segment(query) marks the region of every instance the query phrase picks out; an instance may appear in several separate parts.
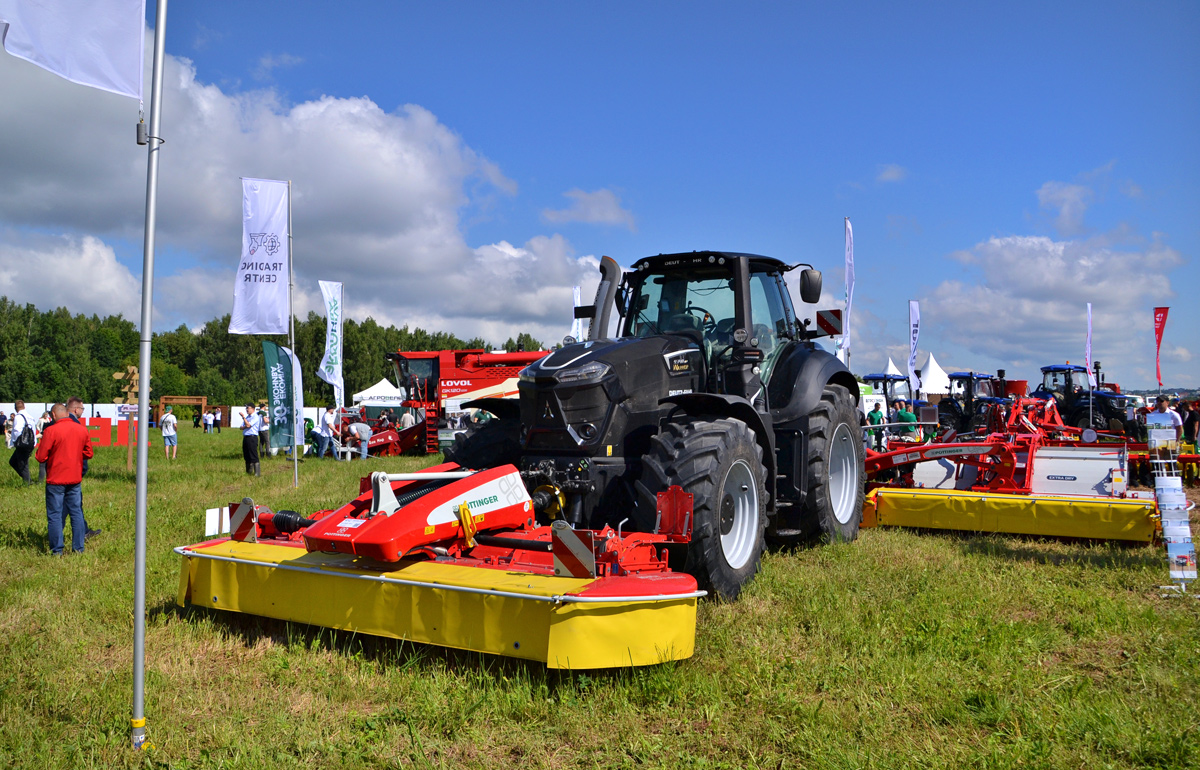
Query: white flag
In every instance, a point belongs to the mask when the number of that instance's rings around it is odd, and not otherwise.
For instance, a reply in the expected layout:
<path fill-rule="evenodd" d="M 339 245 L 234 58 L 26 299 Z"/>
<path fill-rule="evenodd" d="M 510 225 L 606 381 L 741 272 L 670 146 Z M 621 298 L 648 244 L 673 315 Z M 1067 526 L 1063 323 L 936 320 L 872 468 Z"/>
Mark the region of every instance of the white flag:
<path fill-rule="evenodd" d="M 340 408 L 344 405 L 344 388 L 342 362 L 343 286 L 340 282 L 319 281 L 327 319 L 326 350 L 318 370 L 318 377 L 333 386 L 335 393 L 335 405 Z"/>
<path fill-rule="evenodd" d="M 1089 386 L 1093 389 L 1097 387 L 1097 382 L 1093 371 L 1091 358 L 1092 338 L 1092 307 L 1091 303 L 1087 303 L 1087 331 L 1085 355 L 1085 362 L 1089 382 Z"/>
<path fill-rule="evenodd" d="M 142 100 L 143 81 L 145 14 L 145 0 L 57 0 L 38 2 L 23 0 L 0 0 L 0 44 L 10 54 L 34 64 L 73 82 Z"/>
<path fill-rule="evenodd" d="M 910 355 L 908 363 L 908 369 L 911 398 L 916 400 L 919 387 L 919 382 L 915 370 L 916 366 L 917 350 L 919 336 L 920 320 L 919 301 L 909 300 L 910 328 Z"/>
<path fill-rule="evenodd" d="M 843 351 L 848 354 L 850 347 L 850 321 L 855 279 L 854 264 L 854 246 L 852 224 L 847 216 L 844 221 L 845 225 L 845 263 L 846 307 L 843 319 L 843 335 L 838 345 L 839 353 L 838 359 L 844 361 Z"/>
<path fill-rule="evenodd" d="M 234 303 L 229 330 L 230 334 L 286 334 L 288 330 L 289 302 L 288 203 L 288 182 L 243 178 L 243 244 L 234 294 Z"/>

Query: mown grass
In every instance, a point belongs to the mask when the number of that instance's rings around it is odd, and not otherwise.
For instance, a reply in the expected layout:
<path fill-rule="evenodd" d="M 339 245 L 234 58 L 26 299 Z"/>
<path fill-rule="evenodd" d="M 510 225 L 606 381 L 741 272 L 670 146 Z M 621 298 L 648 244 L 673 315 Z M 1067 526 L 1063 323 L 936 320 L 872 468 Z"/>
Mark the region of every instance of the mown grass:
<path fill-rule="evenodd" d="M 306 511 L 336 505 L 355 493 L 364 465 L 306 462 L 296 491 L 289 461 L 267 459 L 261 480 L 243 475 L 238 432 L 208 436 L 185 428 L 178 462 L 169 464 L 151 447 L 146 704 L 153 751 L 141 755 L 128 749 L 132 646 L 133 483 L 122 449 L 100 449 L 84 488 L 88 523 L 105 531 L 81 557 L 54 559 L 47 553 L 42 489 L 17 487 L 15 474 L 0 474 L 0 767 L 350 768 L 567 767 L 735 768 L 1192 767 L 1199 765 L 1200 602 L 1159 597 L 1167 572 L 1161 548 L 890 530 L 866 530 L 855 544 L 769 553 L 759 578 L 736 604 L 702 603 L 694 658 L 651 668 L 569 674 L 526 663 L 174 605 L 179 563 L 171 548 L 201 539 L 204 509 L 249 495 L 274 507 Z M 375 467 L 412 468 L 427 460 L 371 461 Z"/>

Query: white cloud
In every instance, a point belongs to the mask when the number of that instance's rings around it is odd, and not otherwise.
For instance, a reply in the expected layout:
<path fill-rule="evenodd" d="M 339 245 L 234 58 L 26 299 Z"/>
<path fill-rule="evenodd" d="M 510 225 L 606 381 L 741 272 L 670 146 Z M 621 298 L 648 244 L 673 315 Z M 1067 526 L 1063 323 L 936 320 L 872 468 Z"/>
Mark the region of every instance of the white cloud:
<path fill-rule="evenodd" d="M 121 314 L 137 323 L 139 316 L 141 283 L 118 261 L 112 248 L 92 236 L 78 237 L 30 235 L 8 232 L 0 242 L 0 293 L 21 304 L 30 303 L 42 309 L 66 307 L 74 314 Z"/>
<path fill-rule="evenodd" d="M 1042 209 L 1056 212 L 1055 226 L 1060 235 L 1069 236 L 1083 232 L 1084 215 L 1093 197 L 1091 188 L 1083 185 L 1052 181 L 1048 181 L 1036 192 Z"/>
<path fill-rule="evenodd" d="M 626 227 L 632 231 L 636 231 L 634 216 L 629 210 L 622 208 L 619 197 L 610 190 L 602 188 L 592 192 L 574 189 L 568 191 L 563 195 L 573 201 L 567 209 L 555 210 L 545 209 L 541 214 L 547 222 L 555 223 L 580 222 L 598 224 L 620 225 Z"/>
<path fill-rule="evenodd" d="M 1183 263 L 1181 254 L 1157 240 L 1139 249 L 1118 250 L 1108 238 L 1059 242 L 1046 237 L 1016 236 L 987 240 L 966 251 L 955 253 L 952 258 L 980 273 L 977 284 L 948 279 L 934 288 L 922 301 L 922 318 L 952 348 L 1007 363 L 1011 371 L 1028 371 L 1044 364 L 1082 358 L 1086 328 L 1086 302 L 1093 303 L 1093 355 L 1107 364 L 1115 380 L 1154 359 L 1149 308 L 1166 302 L 1173 294 L 1168 273 Z"/>
<path fill-rule="evenodd" d="M 254 73 L 256 79 L 261 80 L 270 80 L 275 69 L 293 67 L 303 63 L 304 58 L 294 55 L 285 53 L 276 55 L 272 54 L 266 54 L 260 57 L 259 61 Z"/>
<path fill-rule="evenodd" d="M 571 286 L 596 282 L 596 259 L 577 256 L 562 236 L 536 236 L 517 248 L 504 243 L 474 248 L 466 242 L 461 219 L 497 195 L 515 195 L 517 185 L 422 106 L 408 104 L 389 112 L 367 98 L 322 98 L 287 106 L 272 89 L 233 93 L 199 82 L 189 61 L 168 55 L 165 66 L 156 277 L 156 327 L 192 326 L 230 311 L 236 258 L 240 250 L 241 176 L 293 180 L 297 313 L 319 306 L 314 296 L 317 279 L 344 281 L 350 317 L 451 331 L 462 336 L 483 335 L 495 343 L 524 330 L 554 341 L 571 325 Z M 137 108 L 129 100 L 71 84 L 12 57 L 0 55 L 0 81 L 6 84 L 0 111 L 0 266 L 52 265 L 24 270 L 21 281 L 1 289 L 13 300 L 66 305 L 74 312 L 122 313 L 137 319 L 147 154 L 133 142 Z M 613 218 L 632 227 L 632 217 L 609 191 L 580 196 L 574 209 L 600 221 Z M 45 283 L 58 274 L 87 277 L 55 288 L 23 287 L 25 274 Z M 67 233 L 66 239 L 31 239 L 30 232 Z"/>
<path fill-rule="evenodd" d="M 899 182 L 904 180 L 908 175 L 908 170 L 897 164 L 886 164 L 879 166 L 876 178 L 876 182 L 882 183 Z"/>

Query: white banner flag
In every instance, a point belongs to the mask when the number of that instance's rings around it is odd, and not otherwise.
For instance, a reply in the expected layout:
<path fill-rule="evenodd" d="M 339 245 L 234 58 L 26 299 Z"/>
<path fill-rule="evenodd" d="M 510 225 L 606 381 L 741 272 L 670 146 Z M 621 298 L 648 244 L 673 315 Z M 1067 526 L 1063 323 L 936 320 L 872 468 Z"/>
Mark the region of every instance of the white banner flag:
<path fill-rule="evenodd" d="M 143 82 L 145 15 L 145 0 L 59 0 L 36 2 L 25 0 L 0 0 L 0 43 L 7 52 L 73 82 L 142 100 Z"/>
<path fill-rule="evenodd" d="M 342 362 L 342 347 L 343 299 L 344 295 L 343 284 L 339 282 L 319 281 L 327 320 L 326 349 L 318 370 L 318 377 L 333 386 L 335 393 L 335 405 L 340 408 L 344 405 L 344 388 Z"/>
<path fill-rule="evenodd" d="M 288 182 L 243 178 L 243 244 L 234 293 L 234 303 L 229 330 L 230 334 L 287 334 L 289 310 L 288 198 L 289 188 Z"/>
<path fill-rule="evenodd" d="M 910 355 L 908 363 L 908 370 L 911 398 L 916 400 L 919 387 L 919 382 L 915 371 L 916 367 L 917 349 L 919 337 L 920 320 L 919 301 L 909 300 L 910 328 Z"/>
<path fill-rule="evenodd" d="M 1093 371 L 1091 351 L 1092 345 L 1092 307 L 1091 303 L 1087 303 L 1087 331 L 1085 355 L 1085 362 L 1090 387 L 1094 389 L 1098 384 Z"/>
<path fill-rule="evenodd" d="M 844 220 L 845 228 L 845 276 L 846 292 L 845 297 L 846 307 L 843 319 L 843 334 L 838 345 L 839 353 L 838 358 L 844 362 L 850 349 L 850 322 L 855 280 L 854 261 L 854 246 L 852 224 L 847 216 Z"/>

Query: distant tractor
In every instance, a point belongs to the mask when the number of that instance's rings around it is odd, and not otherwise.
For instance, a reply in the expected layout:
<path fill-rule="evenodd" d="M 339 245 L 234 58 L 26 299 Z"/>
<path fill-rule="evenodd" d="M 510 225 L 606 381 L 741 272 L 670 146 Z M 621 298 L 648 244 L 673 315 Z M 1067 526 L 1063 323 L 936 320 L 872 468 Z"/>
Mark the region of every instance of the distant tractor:
<path fill-rule="evenodd" d="M 949 373 L 950 387 L 949 394 L 941 399 L 937 405 L 939 425 L 943 428 L 952 428 L 958 433 L 972 433 L 988 427 L 989 414 L 995 406 L 1008 402 L 1003 396 L 1004 390 L 1003 381 L 991 375 L 969 371 Z"/>
<path fill-rule="evenodd" d="M 862 376 L 863 382 L 871 387 L 873 394 L 881 397 L 885 400 L 884 411 L 889 410 L 897 399 L 910 400 L 910 391 L 907 377 L 901 374 L 881 373 L 875 373 Z"/>
<path fill-rule="evenodd" d="M 1083 429 L 1090 428 L 1122 433 L 1131 436 L 1137 436 L 1137 424 L 1129 420 L 1127 414 L 1128 400 L 1124 395 L 1104 387 L 1093 390 L 1088 387 L 1087 367 L 1069 364 L 1042 366 L 1043 382 L 1029 395 L 1042 399 L 1054 399 L 1065 424 Z M 1096 362 L 1096 379 L 1100 379 L 1100 364 Z"/>

